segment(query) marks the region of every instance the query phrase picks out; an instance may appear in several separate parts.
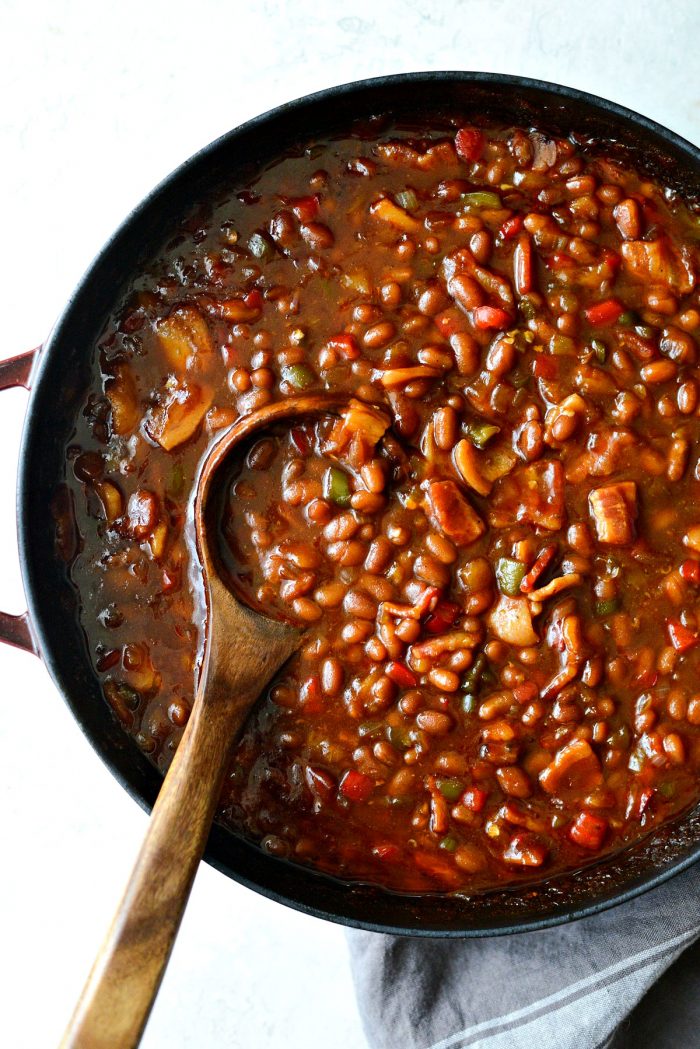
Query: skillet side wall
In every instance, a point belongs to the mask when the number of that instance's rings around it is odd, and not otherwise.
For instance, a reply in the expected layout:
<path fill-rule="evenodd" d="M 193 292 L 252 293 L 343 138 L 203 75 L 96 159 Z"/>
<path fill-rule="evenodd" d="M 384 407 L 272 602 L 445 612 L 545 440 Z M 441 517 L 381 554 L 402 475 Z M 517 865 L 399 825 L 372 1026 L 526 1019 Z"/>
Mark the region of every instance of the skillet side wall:
<path fill-rule="evenodd" d="M 64 471 L 63 451 L 96 366 L 91 352 L 106 320 L 130 285 L 130 277 L 158 254 L 180 219 L 229 184 L 240 185 L 295 144 L 342 131 L 359 118 L 385 112 L 396 121 L 416 125 L 441 113 L 541 128 L 562 136 L 574 130 L 590 138 L 616 140 L 604 149 L 700 203 L 700 150 L 657 125 L 614 105 L 568 89 L 498 74 L 416 73 L 345 85 L 289 104 L 253 120 L 211 144 L 174 172 L 129 216 L 82 279 L 44 347 L 26 417 L 21 456 L 18 495 L 20 558 L 31 618 L 44 661 L 87 738 L 122 785 L 147 810 L 153 804 L 161 778 L 112 715 L 101 693 L 77 617 L 77 595 L 54 551 L 53 521 L 47 507 Z M 700 815 L 697 810 L 622 855 L 545 884 L 473 897 L 401 896 L 363 885 L 351 886 L 262 854 L 256 847 L 215 825 L 205 858 L 225 874 L 267 896 L 305 912 L 353 926 L 412 935 L 491 935 L 557 924 L 610 906 L 649 888 L 700 858 Z"/>

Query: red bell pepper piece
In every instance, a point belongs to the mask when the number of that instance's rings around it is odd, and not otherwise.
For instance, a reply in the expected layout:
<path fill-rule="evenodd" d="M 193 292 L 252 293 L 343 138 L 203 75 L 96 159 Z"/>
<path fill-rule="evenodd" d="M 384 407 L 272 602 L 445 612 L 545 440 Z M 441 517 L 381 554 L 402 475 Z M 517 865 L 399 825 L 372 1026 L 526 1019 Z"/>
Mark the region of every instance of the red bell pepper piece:
<path fill-rule="evenodd" d="M 605 263 L 607 263 L 611 268 L 615 273 L 621 264 L 621 258 L 616 252 L 609 248 L 604 248 L 602 251 L 602 257 Z"/>
<path fill-rule="evenodd" d="M 302 684 L 300 691 L 300 699 L 302 708 L 304 713 L 310 715 L 320 714 L 324 708 L 320 679 L 318 675 L 310 675 Z"/>
<path fill-rule="evenodd" d="M 311 450 L 310 440 L 305 430 L 301 427 L 293 427 L 290 431 L 290 439 L 299 454 L 303 457 L 308 456 Z"/>
<path fill-rule="evenodd" d="M 524 221 L 522 215 L 516 214 L 505 220 L 499 230 L 498 236 L 505 241 L 512 239 L 523 229 Z"/>
<path fill-rule="evenodd" d="M 374 784 L 371 778 L 354 770 L 348 770 L 341 779 L 340 786 L 340 792 L 349 800 L 356 802 L 365 802 L 370 796 L 374 788 Z"/>
<path fill-rule="evenodd" d="M 506 311 L 498 307 L 486 306 L 479 306 L 471 311 L 472 320 L 475 327 L 480 330 L 504 330 L 510 326 L 511 322 L 511 317 Z"/>
<path fill-rule="evenodd" d="M 465 318 L 463 314 L 455 308 L 450 308 L 433 317 L 433 320 L 440 333 L 445 339 L 449 339 L 456 333 L 466 331 Z"/>
<path fill-rule="evenodd" d="M 434 611 L 441 597 L 441 589 L 428 586 L 422 593 L 420 597 L 414 606 L 418 614 L 417 618 L 422 618 L 426 613 Z"/>
<path fill-rule="evenodd" d="M 601 846 L 608 828 L 607 820 L 588 812 L 581 812 L 576 818 L 570 827 L 568 833 L 569 838 L 576 844 L 587 849 L 598 850 Z"/>
<path fill-rule="evenodd" d="M 697 645 L 700 640 L 699 636 L 684 625 L 678 620 L 668 619 L 666 625 L 669 639 L 675 650 L 682 654 Z"/>
<path fill-rule="evenodd" d="M 520 704 L 528 703 L 535 699 L 539 694 L 539 688 L 534 682 L 530 681 L 516 685 L 513 689 L 513 696 L 516 702 Z"/>
<path fill-rule="evenodd" d="M 461 800 L 465 807 L 474 812 L 480 812 L 484 807 L 488 796 L 488 792 L 478 787 L 473 786 L 466 789 L 463 794 Z"/>
<path fill-rule="evenodd" d="M 625 816 L 628 819 L 632 817 L 640 819 L 655 794 L 655 788 L 644 788 L 640 790 L 633 788 L 628 795 Z"/>
<path fill-rule="evenodd" d="M 449 627 L 453 625 L 461 610 L 460 606 L 454 602 L 440 601 L 436 606 L 434 610 L 425 621 L 425 629 L 428 633 L 435 634 L 439 634 L 445 632 Z"/>
<path fill-rule="evenodd" d="M 556 379 L 558 372 L 558 367 L 557 362 L 554 358 L 540 354 L 533 363 L 532 369 L 534 377 L 539 379 L 552 380 Z"/>
<path fill-rule="evenodd" d="M 638 688 L 644 690 L 654 687 L 658 680 L 658 672 L 654 670 L 647 670 L 637 675 L 633 680 L 633 684 Z"/>
<path fill-rule="evenodd" d="M 328 339 L 328 346 L 337 352 L 346 359 L 351 360 L 355 360 L 361 356 L 361 351 L 354 334 L 342 332 Z"/>
<path fill-rule="evenodd" d="M 574 268 L 576 264 L 574 259 L 566 253 L 555 253 L 545 259 L 545 264 L 547 268 L 553 271 L 564 270 L 568 270 Z"/>
<path fill-rule="evenodd" d="M 688 559 L 682 563 L 679 570 L 681 575 L 684 580 L 697 584 L 700 584 L 700 561 L 693 559 Z"/>
<path fill-rule="evenodd" d="M 375 845 L 372 849 L 372 854 L 382 861 L 389 862 L 394 862 L 400 857 L 400 849 L 395 844 L 389 843 Z"/>
<path fill-rule="evenodd" d="M 291 198 L 287 202 L 298 220 L 303 223 L 307 223 L 312 221 L 318 216 L 319 210 L 319 200 L 316 195 L 306 196 L 307 197 Z"/>
<path fill-rule="evenodd" d="M 461 159 L 471 164 L 480 157 L 484 144 L 484 137 L 481 131 L 473 127 L 462 127 L 458 131 L 455 137 L 455 144 L 456 150 Z"/>
<path fill-rule="evenodd" d="M 263 298 L 261 293 L 257 288 L 253 288 L 243 299 L 244 305 L 249 309 L 262 309 L 263 305 Z"/>
<path fill-rule="evenodd" d="M 586 318 L 589 324 L 594 327 L 608 326 L 614 324 L 624 312 L 623 306 L 615 299 L 608 299 L 590 306 L 583 311 Z"/>
<path fill-rule="evenodd" d="M 513 836 L 503 854 L 503 858 L 505 862 L 525 867 L 538 867 L 543 865 L 547 857 L 547 845 L 535 834 L 521 831 Z"/>
<path fill-rule="evenodd" d="M 328 800 L 330 796 L 334 793 L 336 785 L 334 778 L 324 769 L 312 766 L 307 766 L 305 772 L 305 777 L 308 787 L 315 796 L 321 800 Z"/>
<path fill-rule="evenodd" d="M 386 676 L 401 688 L 414 688 L 417 684 L 417 677 L 405 664 L 397 661 L 391 661 L 385 665 L 384 672 Z"/>

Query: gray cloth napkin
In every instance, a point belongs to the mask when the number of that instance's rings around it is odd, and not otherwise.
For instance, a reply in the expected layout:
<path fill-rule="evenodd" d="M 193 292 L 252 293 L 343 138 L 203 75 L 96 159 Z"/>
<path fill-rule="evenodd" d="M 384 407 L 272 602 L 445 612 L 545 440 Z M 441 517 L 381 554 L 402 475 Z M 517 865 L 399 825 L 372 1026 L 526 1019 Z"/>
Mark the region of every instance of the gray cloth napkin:
<path fill-rule="evenodd" d="M 371 1049 L 668 1049 L 697 1049 L 700 1045 L 700 863 L 651 892 L 605 913 L 549 930 L 483 939 L 459 940 L 406 938 L 359 931 L 348 931 L 351 962 L 362 1023 Z"/>

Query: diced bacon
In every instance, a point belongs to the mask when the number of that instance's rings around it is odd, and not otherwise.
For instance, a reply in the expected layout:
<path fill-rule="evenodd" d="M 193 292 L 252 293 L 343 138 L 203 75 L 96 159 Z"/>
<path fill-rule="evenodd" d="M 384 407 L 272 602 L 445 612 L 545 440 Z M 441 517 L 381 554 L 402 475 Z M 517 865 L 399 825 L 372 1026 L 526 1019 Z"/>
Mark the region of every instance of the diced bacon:
<path fill-rule="evenodd" d="M 371 215 L 407 233 L 417 233 L 421 227 L 420 222 L 403 209 L 387 198 L 383 198 L 371 205 L 369 210 Z"/>
<path fill-rule="evenodd" d="M 555 141 L 548 138 L 540 132 L 533 132 L 530 137 L 533 148 L 532 170 L 536 172 L 543 172 L 550 168 L 556 163 L 557 157 L 557 146 Z"/>
<path fill-rule="evenodd" d="M 516 522 L 528 524 L 556 531 L 562 528 L 565 514 L 564 491 L 564 472 L 562 464 L 556 460 L 542 460 L 516 468 L 508 475 L 497 482 L 491 498 L 490 520 L 494 528 L 507 527 Z"/>
<path fill-rule="evenodd" d="M 538 867 L 543 865 L 547 858 L 548 852 L 546 845 L 532 833 L 523 832 L 514 835 L 503 854 L 503 860 L 507 863 L 527 867 Z"/>
<path fill-rule="evenodd" d="M 596 528 L 598 541 L 614 545 L 628 545 L 633 542 L 635 535 L 634 524 L 637 514 L 636 482 L 626 481 L 592 490 L 589 494 L 589 506 Z"/>
<path fill-rule="evenodd" d="M 481 154 L 484 144 L 484 138 L 483 134 L 479 129 L 472 127 L 462 127 L 457 132 L 455 138 L 455 145 L 459 157 L 469 163 L 475 162 Z"/>
<path fill-rule="evenodd" d="M 475 648 L 479 643 L 481 634 L 462 631 L 453 631 L 430 639 L 414 645 L 411 650 L 411 658 L 427 659 L 434 659 L 446 652 L 452 652 Z"/>
<path fill-rule="evenodd" d="M 449 828 L 449 807 L 446 799 L 439 790 L 435 776 L 427 776 L 427 784 L 430 795 L 430 829 L 436 836 L 444 836 L 447 832 Z"/>
<path fill-rule="evenodd" d="M 388 429 L 390 421 L 386 414 L 380 409 L 353 399 L 342 413 L 340 418 L 334 425 L 327 442 L 326 449 L 336 455 L 342 455 L 345 461 L 351 465 L 361 464 L 366 458 L 372 455 L 376 446 Z"/>
<path fill-rule="evenodd" d="M 213 354 L 213 343 L 207 324 L 198 310 L 194 307 L 186 305 L 177 308 L 167 317 L 157 321 L 155 327 L 158 340 L 171 367 L 179 373 L 185 373 L 190 357 L 205 355 L 209 356 Z M 249 310 L 242 299 L 229 300 L 240 306 L 246 316 L 237 319 L 251 320 L 254 313 L 258 317 L 261 310 Z"/>
<path fill-rule="evenodd" d="M 554 559 L 558 551 L 556 544 L 550 544 L 543 549 L 528 572 L 523 579 L 520 586 L 521 593 L 529 593 L 534 589 L 539 579 Z"/>
<path fill-rule="evenodd" d="M 379 380 L 385 387 L 390 388 L 404 386 L 413 381 L 427 379 L 433 379 L 441 377 L 442 373 L 439 369 L 424 365 L 417 365 L 404 367 L 374 370 L 373 377 Z"/>
<path fill-rule="evenodd" d="M 664 284 L 680 294 L 688 294 L 693 288 L 697 279 L 690 263 L 666 237 L 660 237 L 652 241 L 634 240 L 623 243 L 620 249 L 625 267 L 628 274 L 647 284 Z"/>
<path fill-rule="evenodd" d="M 463 481 L 480 495 L 484 496 L 488 495 L 491 489 L 491 483 L 484 478 L 481 472 L 479 454 L 473 444 L 468 439 L 461 439 L 455 447 L 453 454 L 455 465 Z"/>
<path fill-rule="evenodd" d="M 608 823 L 606 819 L 588 812 L 581 812 L 568 830 L 568 837 L 578 845 L 587 849 L 596 850 L 600 849 L 608 827 Z"/>
<path fill-rule="evenodd" d="M 537 644 L 539 639 L 532 625 L 532 613 L 527 597 L 510 597 L 506 595 L 502 595 L 490 615 L 488 620 L 490 629 L 500 640 L 518 647 L 526 647 Z"/>
<path fill-rule="evenodd" d="M 467 546 L 474 542 L 484 534 L 485 526 L 480 516 L 467 501 L 454 481 L 447 480 L 429 482 L 426 489 L 427 505 L 427 514 L 434 526 L 459 546 Z"/>
<path fill-rule="evenodd" d="M 547 820 L 542 815 L 537 813 L 523 803 L 510 798 L 498 811 L 497 818 L 502 819 L 514 826 L 522 827 L 530 831 L 541 832 L 547 830 Z"/>
<path fill-rule="evenodd" d="M 539 774 L 540 785 L 547 793 L 554 794 L 563 786 L 572 786 L 574 778 L 584 787 L 594 786 L 601 778 L 600 766 L 596 755 L 588 742 L 581 739 L 574 739 L 559 749 L 550 763 Z"/>
<path fill-rule="evenodd" d="M 192 383 L 180 381 L 169 384 L 165 399 L 153 409 L 146 423 L 146 427 L 150 436 L 162 446 L 166 451 L 170 451 L 192 437 L 201 423 L 213 400 L 213 392 L 207 388 L 202 388 Z"/>

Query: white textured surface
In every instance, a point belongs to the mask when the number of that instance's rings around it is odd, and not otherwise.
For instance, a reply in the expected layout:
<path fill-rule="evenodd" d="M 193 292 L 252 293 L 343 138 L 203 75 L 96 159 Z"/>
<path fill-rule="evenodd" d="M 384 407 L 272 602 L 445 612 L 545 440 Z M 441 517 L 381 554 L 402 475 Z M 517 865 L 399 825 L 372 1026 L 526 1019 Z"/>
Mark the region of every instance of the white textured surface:
<path fill-rule="evenodd" d="M 570 84 L 629 105 L 700 142 L 700 90 L 695 73 L 700 12 L 694 0 L 662 6 L 655 0 L 541 0 L 536 4 L 515 0 L 368 0 L 340 5 L 309 0 L 123 2 L 0 0 L 0 148 L 2 355 L 11 356 L 40 342 L 84 268 L 117 223 L 153 184 L 196 149 L 249 116 L 303 93 L 359 77 L 415 69 L 476 69 L 518 73 Z M 0 891 L 3 972 L 2 1043 L 13 1049 L 36 1049 L 56 1043 L 118 897 L 145 826 L 145 817 L 93 755 L 38 660 L 4 649 L 0 654 L 0 776 L 4 841 Z M 361 1049 L 365 1044 L 357 1018 L 341 930 L 273 905 L 203 866 L 144 1044 L 149 1049 L 273 1049 Z M 19 612 L 23 602 L 15 554 L 12 491 L 25 394 L 4 393 L 0 418 L 0 493 L 0 605 Z"/>

